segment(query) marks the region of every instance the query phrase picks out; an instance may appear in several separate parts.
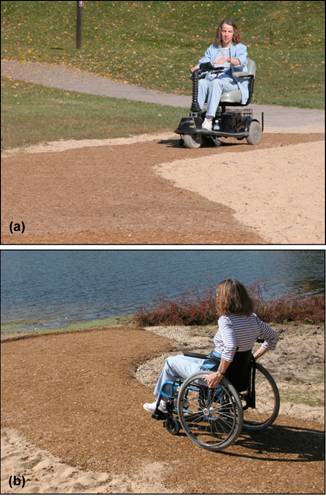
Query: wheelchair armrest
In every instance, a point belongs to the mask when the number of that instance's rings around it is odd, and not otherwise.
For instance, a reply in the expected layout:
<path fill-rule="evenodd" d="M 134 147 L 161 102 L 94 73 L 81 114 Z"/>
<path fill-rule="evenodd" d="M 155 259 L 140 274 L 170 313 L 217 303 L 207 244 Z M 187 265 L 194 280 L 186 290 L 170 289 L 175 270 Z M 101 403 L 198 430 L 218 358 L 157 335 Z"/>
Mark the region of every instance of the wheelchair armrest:
<path fill-rule="evenodd" d="M 233 71 L 232 74 L 232 76 L 236 78 L 247 77 L 254 77 L 254 75 L 248 72 L 240 71 Z"/>
<path fill-rule="evenodd" d="M 201 63 L 199 66 L 200 71 L 205 72 L 209 71 L 215 68 L 214 67 L 210 62 L 209 62 L 205 62 L 207 63 Z"/>
<path fill-rule="evenodd" d="M 204 354 L 192 352 L 183 352 L 183 355 L 186 356 L 198 358 L 205 359 L 207 358 L 207 354 Z"/>

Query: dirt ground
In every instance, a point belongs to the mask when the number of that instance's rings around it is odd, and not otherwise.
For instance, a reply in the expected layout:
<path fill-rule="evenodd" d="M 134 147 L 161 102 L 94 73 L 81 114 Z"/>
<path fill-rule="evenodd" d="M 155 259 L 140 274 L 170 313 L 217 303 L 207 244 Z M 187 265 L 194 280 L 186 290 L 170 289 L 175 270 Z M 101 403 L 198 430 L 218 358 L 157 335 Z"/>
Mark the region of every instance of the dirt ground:
<path fill-rule="evenodd" d="M 4 154 L 2 166 L 2 243 L 15 244 L 240 244 L 291 243 L 324 243 L 324 221 L 323 192 L 319 193 L 324 183 L 321 177 L 323 169 L 319 163 L 308 169 L 306 160 L 291 162 L 291 145 L 319 142 L 324 138 L 322 133 L 302 134 L 266 133 L 260 145 L 252 147 L 242 142 L 230 140 L 219 148 L 211 147 L 192 150 L 179 147 L 177 138 L 140 142 L 128 142 L 121 144 L 100 146 L 54 152 Z M 283 152 L 291 167 L 302 180 L 296 188 L 296 174 L 289 180 L 285 177 L 286 170 L 274 163 L 268 165 L 268 181 L 263 181 L 262 163 L 254 163 L 248 172 L 247 184 L 250 190 L 251 178 L 260 177 L 260 196 L 253 196 L 244 210 L 240 199 L 243 189 L 236 170 L 228 179 L 223 179 L 223 163 L 228 163 L 229 154 L 245 157 L 247 153 L 259 152 L 265 154 L 267 160 L 271 149 Z M 213 197 L 206 198 L 202 191 L 192 191 L 185 185 L 175 185 L 156 172 L 160 164 L 189 159 L 198 160 L 198 178 L 208 186 L 213 183 L 215 188 Z M 216 158 L 216 166 L 221 172 L 221 185 L 218 175 L 207 174 L 199 161 L 205 157 Z M 272 190 L 289 181 L 284 204 L 279 205 Z M 297 220 L 294 227 L 296 236 L 282 236 L 289 227 L 288 211 Z M 10 222 L 19 223 L 25 223 L 25 232 L 8 233 Z M 262 211 L 262 205 L 267 211 L 267 230 L 261 231 L 254 221 L 266 217 L 266 213 Z M 232 187 L 232 194 L 223 192 L 226 184 Z M 319 202 L 316 211 L 312 209 L 312 200 Z M 192 170 L 193 181 L 196 185 L 197 177 Z M 250 214 L 238 217 L 242 210 Z M 231 195 L 234 204 L 227 204 Z M 324 158 L 318 154 L 321 165 Z M 269 222 L 268 215 L 274 221 Z"/>
<path fill-rule="evenodd" d="M 137 381 L 136 369 L 150 359 L 181 348 L 187 335 L 179 330 L 177 343 L 147 330 L 126 327 L 21 339 L 2 343 L 2 410 L 1 414 L 3 439 L 2 491 L 11 492 L 8 486 L 8 475 L 18 471 L 27 478 L 23 492 L 53 492 L 212 493 L 261 493 L 324 494 L 324 448 L 323 425 L 319 422 L 282 414 L 268 431 L 254 434 L 241 434 L 237 442 L 222 453 L 213 453 L 197 448 L 184 435 L 172 436 L 142 408 L 142 403 L 151 399 L 151 388 Z M 276 376 L 290 383 L 292 379 L 286 379 L 285 372 L 297 379 L 301 370 L 301 380 L 307 389 L 316 377 L 307 373 L 300 353 L 285 355 L 289 351 L 285 340 L 274 365 Z M 316 343 L 310 351 L 308 343 L 305 353 L 317 362 L 306 365 L 310 372 L 314 367 L 323 377 L 323 329 L 319 326 L 293 330 L 297 347 L 300 342 Z M 193 332 L 200 349 L 204 345 L 198 329 Z M 281 335 L 291 339 L 291 328 Z M 210 336 L 205 335 L 206 346 Z M 173 338 L 169 330 L 166 335 Z"/>

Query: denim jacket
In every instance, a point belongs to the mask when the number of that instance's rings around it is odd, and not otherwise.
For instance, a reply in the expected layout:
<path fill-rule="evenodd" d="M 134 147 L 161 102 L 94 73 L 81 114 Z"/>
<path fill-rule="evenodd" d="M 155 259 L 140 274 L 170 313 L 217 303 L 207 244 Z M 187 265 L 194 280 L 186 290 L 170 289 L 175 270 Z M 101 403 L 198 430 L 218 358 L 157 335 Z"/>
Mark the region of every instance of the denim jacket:
<path fill-rule="evenodd" d="M 237 44 L 232 44 L 230 47 L 230 57 L 239 59 L 241 64 L 240 66 L 233 67 L 234 71 L 247 71 L 247 47 L 241 43 Z M 219 51 L 221 47 L 215 44 L 211 44 L 206 51 L 203 57 L 199 60 L 199 64 L 209 62 L 213 63 L 214 59 L 221 55 Z M 237 78 L 232 78 L 236 82 L 241 93 L 241 103 L 244 104 L 247 102 L 249 95 L 248 85 L 248 81 L 244 78 L 238 80 Z M 232 77 L 232 74 L 229 75 Z"/>

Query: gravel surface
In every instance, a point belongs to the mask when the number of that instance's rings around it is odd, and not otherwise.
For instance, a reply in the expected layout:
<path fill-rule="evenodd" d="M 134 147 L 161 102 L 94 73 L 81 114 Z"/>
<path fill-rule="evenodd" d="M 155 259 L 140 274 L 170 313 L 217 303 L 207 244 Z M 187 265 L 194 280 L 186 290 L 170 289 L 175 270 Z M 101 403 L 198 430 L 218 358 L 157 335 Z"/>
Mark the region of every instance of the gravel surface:
<path fill-rule="evenodd" d="M 221 453 L 212 453 L 197 447 L 184 436 L 172 436 L 142 408 L 142 404 L 151 398 L 151 383 L 160 367 L 159 362 L 152 363 L 152 377 L 147 376 L 147 386 L 135 379 L 136 370 L 149 359 L 192 346 L 192 338 L 198 350 L 207 345 L 213 329 L 154 329 L 155 333 L 151 331 L 121 327 L 75 333 L 41 336 L 2 343 L 1 403 L 2 443 L 2 492 L 13 492 L 8 485 L 10 475 L 18 472 L 26 477 L 25 493 L 99 492 L 116 493 L 217 493 L 324 493 L 324 480 L 323 425 L 318 421 L 309 419 L 306 414 L 310 409 L 303 404 L 304 409 L 302 417 L 281 414 L 271 429 L 255 434 L 242 433 L 236 442 Z M 289 367 L 282 364 L 282 353 L 289 352 L 287 338 L 291 343 L 291 353 L 296 350 L 296 359 L 290 355 L 284 362 L 293 365 L 292 373 L 295 380 L 303 383 L 311 401 L 309 381 L 316 380 L 316 391 L 322 391 L 323 331 L 319 326 L 284 326 L 278 351 L 270 355 L 275 363 L 273 373 L 282 387 L 282 381 L 292 383 L 282 375 Z M 308 356 L 317 361 L 309 366 L 302 365 Z M 308 339 L 312 350 L 301 347 Z"/>

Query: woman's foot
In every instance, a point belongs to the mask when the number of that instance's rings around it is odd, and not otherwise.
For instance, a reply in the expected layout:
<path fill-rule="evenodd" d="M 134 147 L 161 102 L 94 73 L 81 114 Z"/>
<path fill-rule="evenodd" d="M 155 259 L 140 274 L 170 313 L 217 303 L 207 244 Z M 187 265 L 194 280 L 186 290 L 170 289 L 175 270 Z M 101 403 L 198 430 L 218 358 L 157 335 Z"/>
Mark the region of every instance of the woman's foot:
<path fill-rule="evenodd" d="M 147 403 L 143 404 L 143 408 L 150 413 L 154 413 L 156 408 L 157 400 L 152 403 Z M 166 407 L 166 402 L 162 400 L 161 400 L 159 405 L 158 408 L 161 412 L 165 413 L 167 412 Z"/>
<path fill-rule="evenodd" d="M 212 118 L 207 118 L 207 116 L 204 120 L 204 122 L 202 124 L 202 129 L 204 129 L 210 131 L 212 130 Z"/>

